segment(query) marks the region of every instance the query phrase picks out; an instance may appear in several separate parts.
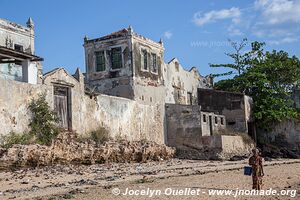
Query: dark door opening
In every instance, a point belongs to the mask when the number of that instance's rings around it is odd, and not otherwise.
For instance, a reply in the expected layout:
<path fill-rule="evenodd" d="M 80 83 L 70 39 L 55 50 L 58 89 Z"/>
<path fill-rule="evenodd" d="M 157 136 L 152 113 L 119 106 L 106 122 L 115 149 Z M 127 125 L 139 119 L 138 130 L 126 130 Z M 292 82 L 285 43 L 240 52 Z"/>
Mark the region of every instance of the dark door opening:
<path fill-rule="evenodd" d="M 213 127 L 212 120 L 212 116 L 209 116 L 209 123 L 210 135 L 213 135 L 213 128 L 212 125 Z"/>
<path fill-rule="evenodd" d="M 59 121 L 58 123 L 59 127 L 65 130 L 70 130 L 72 129 L 71 112 L 71 108 L 70 103 L 71 105 L 71 98 L 70 100 L 71 95 L 70 94 L 70 90 L 68 87 L 54 86 L 54 110 L 57 114 Z"/>

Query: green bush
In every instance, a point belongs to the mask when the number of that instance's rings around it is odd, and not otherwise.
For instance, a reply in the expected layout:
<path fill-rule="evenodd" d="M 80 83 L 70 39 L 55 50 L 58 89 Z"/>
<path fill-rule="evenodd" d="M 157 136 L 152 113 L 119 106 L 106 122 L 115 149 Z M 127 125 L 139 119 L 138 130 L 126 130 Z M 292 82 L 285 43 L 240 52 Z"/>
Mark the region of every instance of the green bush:
<path fill-rule="evenodd" d="M 16 133 L 14 132 L 10 132 L 10 134 L 6 135 L 1 135 L 0 138 L 0 145 L 2 148 L 6 148 L 6 149 L 10 148 L 15 144 L 22 144 L 24 145 L 32 143 L 34 139 L 33 136 L 33 135 L 27 133 L 21 134 Z"/>
<path fill-rule="evenodd" d="M 46 100 L 46 95 L 42 93 L 37 99 L 33 99 L 30 105 L 29 104 L 29 108 L 33 114 L 31 123 L 29 124 L 31 128 L 30 134 L 34 135 L 36 139 L 36 142 L 43 145 L 47 145 L 51 144 L 52 139 L 53 139 L 58 135 L 59 131 L 59 130 L 56 123 L 58 122 L 58 118 L 55 112 L 51 110 L 51 109 Z"/>
<path fill-rule="evenodd" d="M 94 131 L 91 132 L 90 135 L 89 134 L 91 140 L 95 141 L 97 145 L 102 144 L 107 141 L 111 139 L 110 134 L 109 136 L 109 132 L 106 128 L 102 127 L 100 127 Z"/>

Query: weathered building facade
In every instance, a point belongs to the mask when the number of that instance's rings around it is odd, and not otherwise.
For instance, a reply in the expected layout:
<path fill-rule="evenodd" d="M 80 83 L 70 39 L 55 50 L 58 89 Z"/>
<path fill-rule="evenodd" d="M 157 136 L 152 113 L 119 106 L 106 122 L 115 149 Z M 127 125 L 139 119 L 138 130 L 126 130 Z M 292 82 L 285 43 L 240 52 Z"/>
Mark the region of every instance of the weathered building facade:
<path fill-rule="evenodd" d="M 0 77 L 7 79 L 20 81 L 35 84 L 40 83 L 41 79 L 42 71 L 41 73 L 42 67 L 40 61 L 44 60 L 43 59 L 35 55 L 34 39 L 35 35 L 34 30 L 34 23 L 30 17 L 27 22 L 27 27 L 11 22 L 6 20 L 0 19 Z"/>
<path fill-rule="evenodd" d="M 91 40 L 85 39 L 84 48 L 85 46 L 86 68 L 86 74 L 87 82 L 90 88 L 98 92 L 114 96 L 118 96 L 127 98 L 141 102 L 141 103 L 150 104 L 156 103 L 163 104 L 164 100 L 164 93 L 162 69 L 164 50 L 162 43 L 158 43 L 134 33 L 131 27 L 124 29 L 106 36 L 96 39 Z"/>
<path fill-rule="evenodd" d="M 59 120 L 59 126 L 63 129 L 76 132 L 80 134 L 86 134 L 101 127 L 107 128 L 113 138 L 120 137 L 130 140 L 140 140 L 145 139 L 177 147 L 181 145 L 192 144 L 199 142 L 198 147 L 204 141 L 203 137 L 209 138 L 211 146 L 217 145 L 224 140 L 216 135 L 232 125 L 226 122 L 236 120 L 237 127 L 244 131 L 247 127 L 245 115 L 248 110 L 245 98 L 240 99 L 240 109 L 227 109 L 227 104 L 220 110 L 217 104 L 210 105 L 206 95 L 200 92 L 200 89 L 207 90 L 212 88 L 212 80 L 209 76 L 205 77 L 201 76 L 195 66 L 188 71 L 184 69 L 176 58 L 167 63 L 164 62 L 164 47 L 162 41 L 155 42 L 136 33 L 130 27 L 96 39 L 84 38 L 84 44 L 86 67 L 86 74 L 83 75 L 78 68 L 75 74 L 71 76 L 64 68 L 57 68 L 39 77 L 39 57 L 34 56 L 34 27 L 31 18 L 27 24 L 27 28 L 12 24 L 8 25 L 29 33 L 29 37 L 25 37 L 24 42 L 16 45 L 17 49 L 10 46 L 0 47 L 0 62 L 8 62 L 1 66 L 2 72 L 13 62 L 17 75 L 14 79 L 13 74 L 0 75 L 0 119 L 5 125 L 0 134 L 7 134 L 11 132 L 23 133 L 28 131 L 31 117 L 28 107 L 33 98 L 37 98 L 41 94 L 45 94 L 50 107 L 57 113 Z M 1 40 L 8 37 L 9 28 L 5 31 L 0 32 Z M 5 57 L 2 56 L 2 49 L 13 51 Z M 208 93 L 209 98 L 222 98 L 212 96 Z M 10 39 L 5 39 L 5 44 L 9 43 Z M 19 37 L 16 41 L 22 41 Z M 238 119 L 234 117 L 237 113 Z"/>
<path fill-rule="evenodd" d="M 166 104 L 166 128 L 167 132 L 166 132 L 168 144 L 172 146 L 180 145 L 191 143 L 196 140 L 204 136 L 210 136 L 215 135 L 219 132 L 226 129 L 226 124 L 225 117 L 221 115 L 217 115 L 213 113 L 209 112 L 202 112 L 200 106 L 196 105 Z"/>
<path fill-rule="evenodd" d="M 177 58 L 173 58 L 172 60 L 164 65 L 164 77 L 166 97 L 165 102 L 168 103 L 188 105 L 198 105 L 198 97 L 197 99 L 198 94 L 197 89 L 200 88 L 212 88 L 212 80 L 209 76 L 205 77 L 201 76 L 197 68 L 193 66 L 188 72 L 183 68 Z"/>
<path fill-rule="evenodd" d="M 236 93 L 216 90 L 208 89 L 198 88 L 198 102 L 201 107 L 201 110 L 208 112 L 212 112 L 217 114 L 224 115 L 226 118 L 227 123 L 227 127 L 235 131 L 249 133 L 249 135 L 253 135 L 253 121 L 251 113 L 252 99 L 248 96 L 241 93 Z"/>

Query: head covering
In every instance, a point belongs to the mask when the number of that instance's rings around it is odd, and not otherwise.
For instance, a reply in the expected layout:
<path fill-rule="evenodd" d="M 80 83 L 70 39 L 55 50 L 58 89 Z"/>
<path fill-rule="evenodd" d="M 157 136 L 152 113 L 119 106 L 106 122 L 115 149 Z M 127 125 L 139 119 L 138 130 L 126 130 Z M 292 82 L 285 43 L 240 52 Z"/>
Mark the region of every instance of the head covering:
<path fill-rule="evenodd" d="M 259 153 L 259 149 L 255 148 L 253 150 L 252 148 L 252 153 L 258 155 Z"/>

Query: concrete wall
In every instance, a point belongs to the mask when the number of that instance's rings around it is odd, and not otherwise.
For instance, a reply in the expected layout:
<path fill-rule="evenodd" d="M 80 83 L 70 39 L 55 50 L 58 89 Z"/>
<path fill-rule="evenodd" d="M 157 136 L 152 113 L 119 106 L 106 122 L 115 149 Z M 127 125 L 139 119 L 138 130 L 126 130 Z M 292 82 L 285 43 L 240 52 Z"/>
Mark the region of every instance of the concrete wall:
<path fill-rule="evenodd" d="M 63 69 L 57 69 L 45 75 L 43 85 L 35 85 L 0 79 L 0 120 L 4 123 L 0 134 L 7 134 L 12 131 L 21 133 L 29 131 L 28 126 L 31 116 L 28 106 L 33 98 L 35 98 L 40 94 L 45 92 L 47 101 L 52 108 L 54 107 L 53 94 L 53 86 L 62 86 L 69 87 L 71 91 L 72 128 L 72 129 L 80 134 L 85 134 L 97 129 L 99 127 L 104 127 L 108 129 L 113 137 L 120 136 L 132 140 L 137 140 L 146 139 L 160 143 L 164 143 L 163 126 L 163 120 L 164 112 L 163 107 L 151 105 L 144 105 L 128 99 L 103 95 L 94 96 L 90 97 L 84 93 L 84 82 L 82 74 L 77 79 L 70 75 Z"/>
<path fill-rule="evenodd" d="M 178 60 L 175 58 L 168 63 L 164 65 L 164 78 L 166 90 L 166 95 L 165 102 L 168 103 L 184 104 L 188 105 L 192 104 L 193 105 L 197 105 L 198 99 L 197 88 L 211 88 L 211 80 L 207 77 L 202 77 L 194 66 L 191 70 L 187 71 L 183 68 Z"/>
<path fill-rule="evenodd" d="M 202 142 L 202 136 L 209 136 L 214 134 L 218 134 L 221 130 L 225 130 L 226 126 L 225 118 L 224 116 L 216 115 L 212 113 L 202 112 L 200 106 L 196 105 L 188 105 L 170 104 L 166 104 L 165 109 L 166 115 L 165 119 L 166 127 L 166 141 L 168 145 L 175 146 L 195 143 L 195 145 Z M 223 118 L 223 124 L 221 124 L 220 118 Z M 210 123 L 209 117 L 211 117 L 212 122 Z M 215 116 L 217 119 L 217 123 L 215 123 Z"/>

